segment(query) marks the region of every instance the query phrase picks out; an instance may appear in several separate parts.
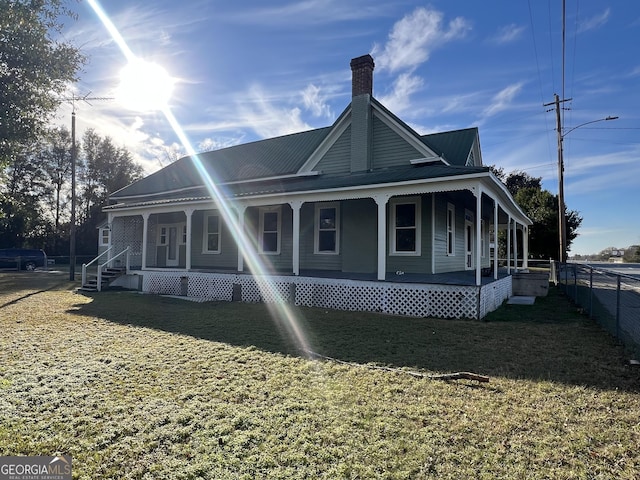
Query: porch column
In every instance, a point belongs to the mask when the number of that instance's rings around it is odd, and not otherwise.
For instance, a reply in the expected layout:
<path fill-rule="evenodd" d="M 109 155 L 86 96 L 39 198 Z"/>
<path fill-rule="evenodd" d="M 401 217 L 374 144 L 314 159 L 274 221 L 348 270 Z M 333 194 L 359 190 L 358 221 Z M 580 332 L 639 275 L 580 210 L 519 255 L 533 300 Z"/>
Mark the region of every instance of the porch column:
<path fill-rule="evenodd" d="M 112 225 L 113 221 L 113 215 L 112 213 L 108 213 L 107 218 L 107 224 L 109 231 L 109 239 L 107 247 L 107 248 L 108 253 L 107 258 L 109 262 L 111 259 L 112 253 L 111 249 L 113 245 L 113 229 Z"/>
<path fill-rule="evenodd" d="M 518 249 L 517 244 L 517 222 L 514 218 L 513 225 L 513 243 L 514 243 L 513 247 L 514 253 L 513 255 L 514 259 L 514 271 L 517 272 L 518 270 Z"/>
<path fill-rule="evenodd" d="M 143 231 L 141 268 L 144 270 L 147 268 L 147 258 L 148 236 L 148 222 L 150 214 L 148 213 L 142 213 L 143 221 Z"/>
<path fill-rule="evenodd" d="M 386 241 L 387 237 L 386 233 L 387 229 L 386 218 L 386 206 L 390 196 L 388 195 L 377 195 L 373 197 L 378 207 L 377 251 L 377 280 L 385 280 L 386 276 L 386 257 L 387 243 Z"/>
<path fill-rule="evenodd" d="M 493 238 L 494 242 L 493 243 L 494 247 L 493 268 L 493 272 L 494 280 L 498 280 L 498 221 L 499 205 L 497 199 L 494 199 L 494 208 L 493 231 L 494 233 Z"/>
<path fill-rule="evenodd" d="M 184 213 L 186 217 L 186 228 L 187 232 L 186 233 L 187 237 L 186 250 L 186 262 L 185 264 L 186 270 L 191 270 L 192 242 L 192 216 L 194 212 L 194 209 L 185 209 Z"/>
<path fill-rule="evenodd" d="M 244 268 L 244 260 L 242 250 L 242 245 L 249 243 L 244 241 L 245 237 L 245 218 L 246 206 L 238 206 L 237 210 L 238 214 L 238 220 L 237 224 L 238 228 L 238 237 L 236 241 L 236 244 L 238 248 L 237 271 L 242 272 Z"/>
<path fill-rule="evenodd" d="M 482 190 L 480 186 L 477 188 L 476 199 L 476 244 L 475 248 L 476 252 L 476 274 L 475 278 L 476 282 L 476 286 L 480 286 L 482 284 L 481 271 L 482 260 L 481 243 L 481 224 L 482 220 L 481 216 L 482 212 L 482 201 L 481 203 L 482 195 Z"/>
<path fill-rule="evenodd" d="M 506 230 L 507 244 L 507 274 L 511 274 L 511 218 L 512 217 L 508 216 L 508 221 Z"/>
<path fill-rule="evenodd" d="M 293 274 L 297 276 L 299 275 L 300 259 L 300 209 L 303 202 L 301 201 L 290 201 L 289 203 L 293 211 L 292 239 L 293 241 L 292 264 Z"/>
<path fill-rule="evenodd" d="M 528 228 L 526 225 L 523 225 L 523 268 L 528 270 L 528 234 L 529 236 Z"/>

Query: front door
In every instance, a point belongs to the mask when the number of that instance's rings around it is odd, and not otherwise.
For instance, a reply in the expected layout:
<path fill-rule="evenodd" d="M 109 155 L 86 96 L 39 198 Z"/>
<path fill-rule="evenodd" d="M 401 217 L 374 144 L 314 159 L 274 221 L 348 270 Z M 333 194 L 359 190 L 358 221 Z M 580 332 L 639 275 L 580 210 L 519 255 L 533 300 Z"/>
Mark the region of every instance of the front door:
<path fill-rule="evenodd" d="M 467 220 L 465 223 L 465 269 L 469 270 L 473 269 L 473 246 L 474 242 L 473 227 L 473 223 Z"/>
<path fill-rule="evenodd" d="M 168 267 L 175 267 L 179 266 L 180 260 L 180 245 L 184 243 L 183 236 L 184 236 L 183 231 L 184 228 L 182 224 L 170 224 L 159 226 L 159 231 L 158 246 L 161 247 L 159 251 L 161 255 L 164 250 L 164 265 Z"/>
<path fill-rule="evenodd" d="M 178 232 L 177 226 L 169 226 L 167 232 L 166 265 L 169 266 L 178 266 L 179 264 Z"/>

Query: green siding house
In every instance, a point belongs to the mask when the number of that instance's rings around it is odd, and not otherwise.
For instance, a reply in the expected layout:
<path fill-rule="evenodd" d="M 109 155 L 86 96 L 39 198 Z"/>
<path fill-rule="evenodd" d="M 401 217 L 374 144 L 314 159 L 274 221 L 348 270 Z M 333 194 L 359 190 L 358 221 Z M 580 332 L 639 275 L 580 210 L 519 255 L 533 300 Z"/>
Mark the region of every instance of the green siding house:
<path fill-rule="evenodd" d="M 374 60 L 367 55 L 352 60 L 352 101 L 331 126 L 181 158 L 165 168 L 110 195 L 110 204 L 106 207 L 108 231 L 101 235 L 105 264 L 123 263 L 126 250 L 127 274 L 143 291 L 229 300 L 241 290 L 242 299 L 250 301 L 292 301 L 298 304 L 358 310 L 387 311 L 401 314 L 480 318 L 511 295 L 510 266 L 526 265 L 529 220 L 500 181 L 483 164 L 477 127 L 428 135 L 419 135 L 372 96 Z M 499 229 L 508 229 L 522 238 L 523 253 L 509 245 L 509 271 L 499 270 L 493 240 Z"/>

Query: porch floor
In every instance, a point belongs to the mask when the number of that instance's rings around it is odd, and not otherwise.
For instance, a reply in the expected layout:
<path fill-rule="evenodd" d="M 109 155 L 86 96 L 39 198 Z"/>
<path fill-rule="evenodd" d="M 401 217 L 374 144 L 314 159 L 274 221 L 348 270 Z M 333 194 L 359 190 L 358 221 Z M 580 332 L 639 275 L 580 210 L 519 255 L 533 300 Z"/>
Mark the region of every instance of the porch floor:
<path fill-rule="evenodd" d="M 457 271 L 437 274 L 415 273 L 387 273 L 384 281 L 399 283 L 435 284 L 452 285 L 462 285 L 464 286 L 475 285 L 475 271 Z M 377 275 L 374 273 L 369 274 L 365 273 L 350 273 L 330 271 L 312 270 L 300 270 L 300 276 L 327 278 L 336 278 L 369 281 L 377 281 Z M 482 285 L 490 284 L 495 281 L 492 274 L 489 276 L 481 276 Z M 507 269 L 498 269 L 498 280 L 507 276 Z"/>

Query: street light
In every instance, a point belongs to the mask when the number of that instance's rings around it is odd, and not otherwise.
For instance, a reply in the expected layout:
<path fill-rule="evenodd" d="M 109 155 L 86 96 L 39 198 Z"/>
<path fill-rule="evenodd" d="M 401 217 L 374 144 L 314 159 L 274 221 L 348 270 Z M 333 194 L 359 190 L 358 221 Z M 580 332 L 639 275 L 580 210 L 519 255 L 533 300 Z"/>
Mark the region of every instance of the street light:
<path fill-rule="evenodd" d="M 611 116 L 583 123 L 564 131 L 561 126 L 560 117 L 560 109 L 559 105 L 560 101 L 558 95 L 555 95 L 556 112 L 557 116 L 558 148 L 558 168 L 559 190 L 558 196 L 559 222 L 559 257 L 560 263 L 566 263 L 566 247 L 567 243 L 566 234 L 566 220 L 564 196 L 564 172 L 563 149 L 563 138 L 573 131 L 586 125 L 604 121 L 617 120 L 619 116 Z"/>

